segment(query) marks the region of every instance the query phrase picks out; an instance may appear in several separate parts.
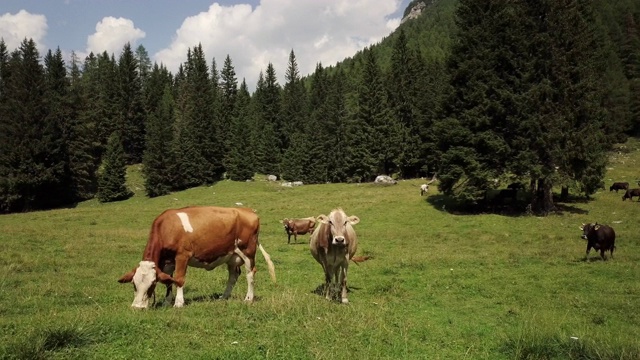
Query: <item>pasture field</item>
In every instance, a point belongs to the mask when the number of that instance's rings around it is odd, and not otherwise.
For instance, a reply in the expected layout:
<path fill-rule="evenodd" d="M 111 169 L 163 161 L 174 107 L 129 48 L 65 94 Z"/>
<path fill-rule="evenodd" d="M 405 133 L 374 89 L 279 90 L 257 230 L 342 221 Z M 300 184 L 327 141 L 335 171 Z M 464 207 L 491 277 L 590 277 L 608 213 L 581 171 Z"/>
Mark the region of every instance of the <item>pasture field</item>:
<path fill-rule="evenodd" d="M 563 212 L 545 217 L 488 214 L 462 215 L 442 211 L 445 201 L 433 185 L 426 197 L 420 197 L 420 179 L 402 181 L 392 187 L 369 184 L 324 184 L 285 188 L 259 177 L 253 182 L 223 182 L 152 199 L 145 198 L 138 167 L 131 167 L 129 180 L 137 194 L 127 201 L 104 204 L 92 200 L 67 209 L 0 216 L 0 359 L 527 359 L 640 359 L 640 202 L 621 201 L 622 193 L 608 192 L 612 181 L 629 181 L 634 187 L 640 174 L 640 142 L 632 139 L 612 155 L 604 186 L 589 202 L 578 199 L 560 205 Z M 236 202 L 255 209 L 261 217 L 261 242 L 275 263 L 278 282 L 272 284 L 262 254 L 257 254 L 256 302 L 245 304 L 246 280 L 243 273 L 228 301 L 214 299 L 223 292 L 227 275 L 225 267 L 213 270 L 189 269 L 185 282 L 185 308 L 159 307 L 144 311 L 130 310 L 133 294 L 131 284 L 118 284 L 117 279 L 139 263 L 152 220 L 165 209 L 193 205 L 235 206 Z M 310 235 L 299 236 L 299 243 L 289 245 L 280 218 L 324 215 L 337 206 L 362 220 L 355 227 L 359 237 L 358 255 L 370 255 L 373 259 L 349 268 L 350 305 L 330 302 L 313 292 L 324 282 L 321 267 L 311 257 L 307 243 Z M 617 233 L 615 258 L 603 262 L 593 250 L 588 260 L 584 260 L 585 242 L 580 239 L 580 223 L 595 221 L 612 225 Z M 155 290 L 158 303 L 164 299 L 164 285 Z"/>

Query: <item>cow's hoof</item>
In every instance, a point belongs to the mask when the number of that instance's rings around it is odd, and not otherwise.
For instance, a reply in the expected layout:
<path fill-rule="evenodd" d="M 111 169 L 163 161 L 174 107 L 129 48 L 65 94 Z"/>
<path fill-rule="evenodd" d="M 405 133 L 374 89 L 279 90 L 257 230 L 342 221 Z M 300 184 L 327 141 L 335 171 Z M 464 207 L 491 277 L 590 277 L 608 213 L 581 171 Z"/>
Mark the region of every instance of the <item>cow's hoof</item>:
<path fill-rule="evenodd" d="M 344 298 L 341 300 L 342 304 L 349 304 L 349 300 L 346 298 Z"/>
<path fill-rule="evenodd" d="M 184 302 L 177 302 L 172 306 L 175 308 L 180 308 L 184 306 Z"/>

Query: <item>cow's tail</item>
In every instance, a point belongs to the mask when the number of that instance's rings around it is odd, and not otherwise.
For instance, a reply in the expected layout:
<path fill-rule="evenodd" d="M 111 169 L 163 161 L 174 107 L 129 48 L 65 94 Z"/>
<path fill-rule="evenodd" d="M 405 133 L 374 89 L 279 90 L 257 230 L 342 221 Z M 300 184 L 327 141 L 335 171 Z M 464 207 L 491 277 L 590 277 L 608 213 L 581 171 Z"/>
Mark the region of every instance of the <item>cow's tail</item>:
<path fill-rule="evenodd" d="M 275 268 L 270 256 L 259 242 L 258 246 L 264 258 L 267 263 L 268 269 L 273 282 L 274 282 L 275 284 L 276 280 Z"/>

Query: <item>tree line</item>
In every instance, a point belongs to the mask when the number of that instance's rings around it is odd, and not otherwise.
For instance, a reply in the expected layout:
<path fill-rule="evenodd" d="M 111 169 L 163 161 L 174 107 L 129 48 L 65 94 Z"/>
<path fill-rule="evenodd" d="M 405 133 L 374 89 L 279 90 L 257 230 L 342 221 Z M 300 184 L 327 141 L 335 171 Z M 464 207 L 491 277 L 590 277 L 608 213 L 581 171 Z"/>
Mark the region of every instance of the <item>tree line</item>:
<path fill-rule="evenodd" d="M 33 41 L 26 39 L 12 53 L 0 39 L 0 212 L 12 212 L 66 206 L 95 197 L 104 202 L 125 199 L 132 194 L 125 186 L 126 164 L 142 163 L 147 196 L 153 197 L 226 179 L 245 181 L 260 173 L 310 183 L 370 181 L 381 173 L 408 179 L 438 173 L 443 193 L 470 204 L 482 200 L 485 190 L 496 186 L 496 182 L 518 180 L 531 184 L 532 206 L 541 213 L 553 209 L 552 186 L 569 186 L 588 195 L 594 193 L 601 184 L 610 145 L 640 132 L 640 74 L 639 9 L 625 9 L 606 19 L 591 0 L 547 0 L 535 2 L 503 0 L 460 0 L 456 2 L 455 25 L 444 57 L 431 55 L 422 46 L 416 22 L 403 24 L 392 36 L 337 65 L 325 68 L 320 62 L 311 76 L 301 77 L 294 51 L 290 52 L 283 85 L 279 84 L 272 63 L 261 73 L 252 94 L 244 80 L 239 81 L 230 56 L 226 57 L 219 71 L 215 58 L 208 61 L 200 44 L 188 49 L 186 60 L 174 75 L 161 64 L 152 64 L 144 47 L 125 45 L 118 59 L 105 52 L 79 59 L 73 54 L 68 65 L 59 50 L 47 52 L 42 60 Z M 612 22 L 625 24 L 622 31 L 612 32 Z M 443 1 L 439 6 L 450 6 L 453 1 Z"/>

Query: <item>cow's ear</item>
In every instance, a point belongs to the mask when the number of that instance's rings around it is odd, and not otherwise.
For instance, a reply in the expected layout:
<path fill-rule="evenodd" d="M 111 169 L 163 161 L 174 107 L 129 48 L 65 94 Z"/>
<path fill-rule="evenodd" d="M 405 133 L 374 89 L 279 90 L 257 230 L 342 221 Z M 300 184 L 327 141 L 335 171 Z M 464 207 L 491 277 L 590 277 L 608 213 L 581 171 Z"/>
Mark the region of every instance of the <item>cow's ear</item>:
<path fill-rule="evenodd" d="M 118 280 L 119 283 L 128 283 L 132 281 L 134 275 L 137 268 L 134 268 L 132 271 L 124 275 L 119 279 Z"/>
<path fill-rule="evenodd" d="M 600 227 L 600 225 L 598 225 L 597 222 L 593 229 L 596 230 L 598 230 Z"/>
<path fill-rule="evenodd" d="M 582 232 L 583 231 L 585 226 L 584 222 L 579 228 Z"/>
<path fill-rule="evenodd" d="M 166 285 L 170 285 L 176 281 L 169 275 L 163 272 L 159 271 L 157 271 L 157 281 L 158 281 Z"/>
<path fill-rule="evenodd" d="M 323 214 L 320 215 L 316 217 L 316 219 L 319 222 L 325 224 L 327 224 L 329 220 L 327 216 Z"/>
<path fill-rule="evenodd" d="M 353 215 L 348 217 L 348 220 L 351 224 L 352 225 L 358 224 L 360 221 L 359 217 Z"/>

